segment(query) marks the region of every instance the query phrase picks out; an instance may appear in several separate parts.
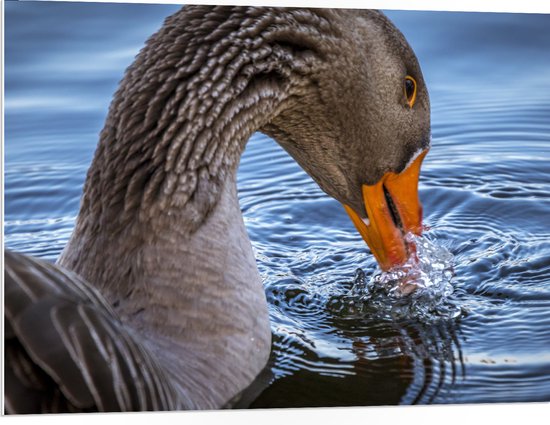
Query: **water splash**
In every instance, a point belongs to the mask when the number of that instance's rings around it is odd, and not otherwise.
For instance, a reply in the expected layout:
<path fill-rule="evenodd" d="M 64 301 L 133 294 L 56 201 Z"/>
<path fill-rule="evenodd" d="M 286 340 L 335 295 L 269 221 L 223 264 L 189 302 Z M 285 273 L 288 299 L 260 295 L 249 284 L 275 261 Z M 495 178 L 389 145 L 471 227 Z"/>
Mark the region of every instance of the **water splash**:
<path fill-rule="evenodd" d="M 416 253 L 406 263 L 387 272 L 379 272 L 372 275 L 368 281 L 363 269 L 357 269 L 352 287 L 346 294 L 333 297 L 328 301 L 328 308 L 334 314 L 342 318 L 370 318 L 378 320 L 395 320 L 412 319 L 428 322 L 443 319 L 453 319 L 459 317 L 462 311 L 457 302 L 450 297 L 453 292 L 452 279 L 454 275 L 453 266 L 453 256 L 445 247 L 437 245 L 425 237 L 407 235 L 407 240 L 416 245 Z"/>

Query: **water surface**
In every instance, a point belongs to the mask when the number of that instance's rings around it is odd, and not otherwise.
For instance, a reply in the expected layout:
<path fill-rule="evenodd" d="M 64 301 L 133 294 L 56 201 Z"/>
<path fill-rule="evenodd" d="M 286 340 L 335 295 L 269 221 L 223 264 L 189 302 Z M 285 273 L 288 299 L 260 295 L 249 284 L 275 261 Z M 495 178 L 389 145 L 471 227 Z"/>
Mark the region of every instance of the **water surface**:
<path fill-rule="evenodd" d="M 260 134 L 253 136 L 242 159 L 239 174 L 240 202 L 269 301 L 273 336 L 273 381 L 254 402 L 251 407 L 336 406 L 393 404 L 550 401 L 550 83 L 550 15 L 530 15 L 426 12 L 387 12 L 417 52 L 430 91 L 432 107 L 433 147 L 424 162 L 420 185 L 429 239 L 450 251 L 454 258 L 453 292 L 448 301 L 460 308 L 459 314 L 438 320 L 375 317 L 360 311 L 337 308 L 333 304 L 351 291 L 358 267 L 364 270 L 367 280 L 376 270 L 375 262 L 341 206 L 324 194 L 275 142 Z M 74 223 L 86 170 L 91 160 L 112 94 L 125 69 L 146 40 L 177 7 L 158 5 L 6 3 L 5 146 L 5 244 L 9 248 L 54 261 L 66 243 Z"/>

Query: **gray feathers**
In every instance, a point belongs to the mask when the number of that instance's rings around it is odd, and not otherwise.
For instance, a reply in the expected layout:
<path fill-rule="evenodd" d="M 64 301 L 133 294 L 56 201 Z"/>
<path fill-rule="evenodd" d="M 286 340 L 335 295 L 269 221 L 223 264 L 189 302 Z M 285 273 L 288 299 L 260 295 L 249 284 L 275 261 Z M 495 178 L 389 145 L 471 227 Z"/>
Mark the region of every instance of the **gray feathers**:
<path fill-rule="evenodd" d="M 38 411 L 118 411 L 141 410 L 172 410 L 178 407 L 174 391 L 164 373 L 136 341 L 96 291 L 75 275 L 43 261 L 6 251 L 5 255 L 6 347 L 6 406 L 9 413 L 32 413 Z"/>

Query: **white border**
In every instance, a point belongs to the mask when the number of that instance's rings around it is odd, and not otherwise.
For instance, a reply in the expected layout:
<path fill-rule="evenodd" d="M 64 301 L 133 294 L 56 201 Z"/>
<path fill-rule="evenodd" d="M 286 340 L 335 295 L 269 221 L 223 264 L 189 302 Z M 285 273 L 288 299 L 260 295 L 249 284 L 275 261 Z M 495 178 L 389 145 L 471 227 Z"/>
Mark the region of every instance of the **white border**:
<path fill-rule="evenodd" d="M 531 424 L 546 423 L 550 409 L 550 403 L 532 403 L 530 404 L 493 404 L 381 407 L 345 408 L 319 408 L 243 410 L 239 411 L 167 412 L 135 413 L 36 415 L 9 417 L 13 424 L 33 424 L 48 425 L 69 424 L 96 425 L 99 421 L 117 425 L 121 422 L 129 422 L 133 425 L 150 425 L 154 420 L 164 424 L 186 425 L 190 424 L 281 425 L 297 424 L 306 425 L 330 424 L 335 425 L 373 425 L 377 424 L 392 425 L 409 425 L 413 424 L 432 425 L 464 425 L 465 421 L 472 420 L 470 424 L 521 424 L 527 421 Z"/>

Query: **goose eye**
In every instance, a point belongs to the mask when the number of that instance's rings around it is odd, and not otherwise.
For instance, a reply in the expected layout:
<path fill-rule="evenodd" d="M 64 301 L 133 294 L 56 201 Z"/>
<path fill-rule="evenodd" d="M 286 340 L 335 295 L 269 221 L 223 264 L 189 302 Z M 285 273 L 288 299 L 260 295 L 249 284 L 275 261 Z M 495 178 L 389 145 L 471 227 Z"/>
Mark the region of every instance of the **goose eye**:
<path fill-rule="evenodd" d="M 414 78 L 410 76 L 406 76 L 404 86 L 404 90 L 407 101 L 408 104 L 411 109 L 416 101 L 417 84 Z"/>

